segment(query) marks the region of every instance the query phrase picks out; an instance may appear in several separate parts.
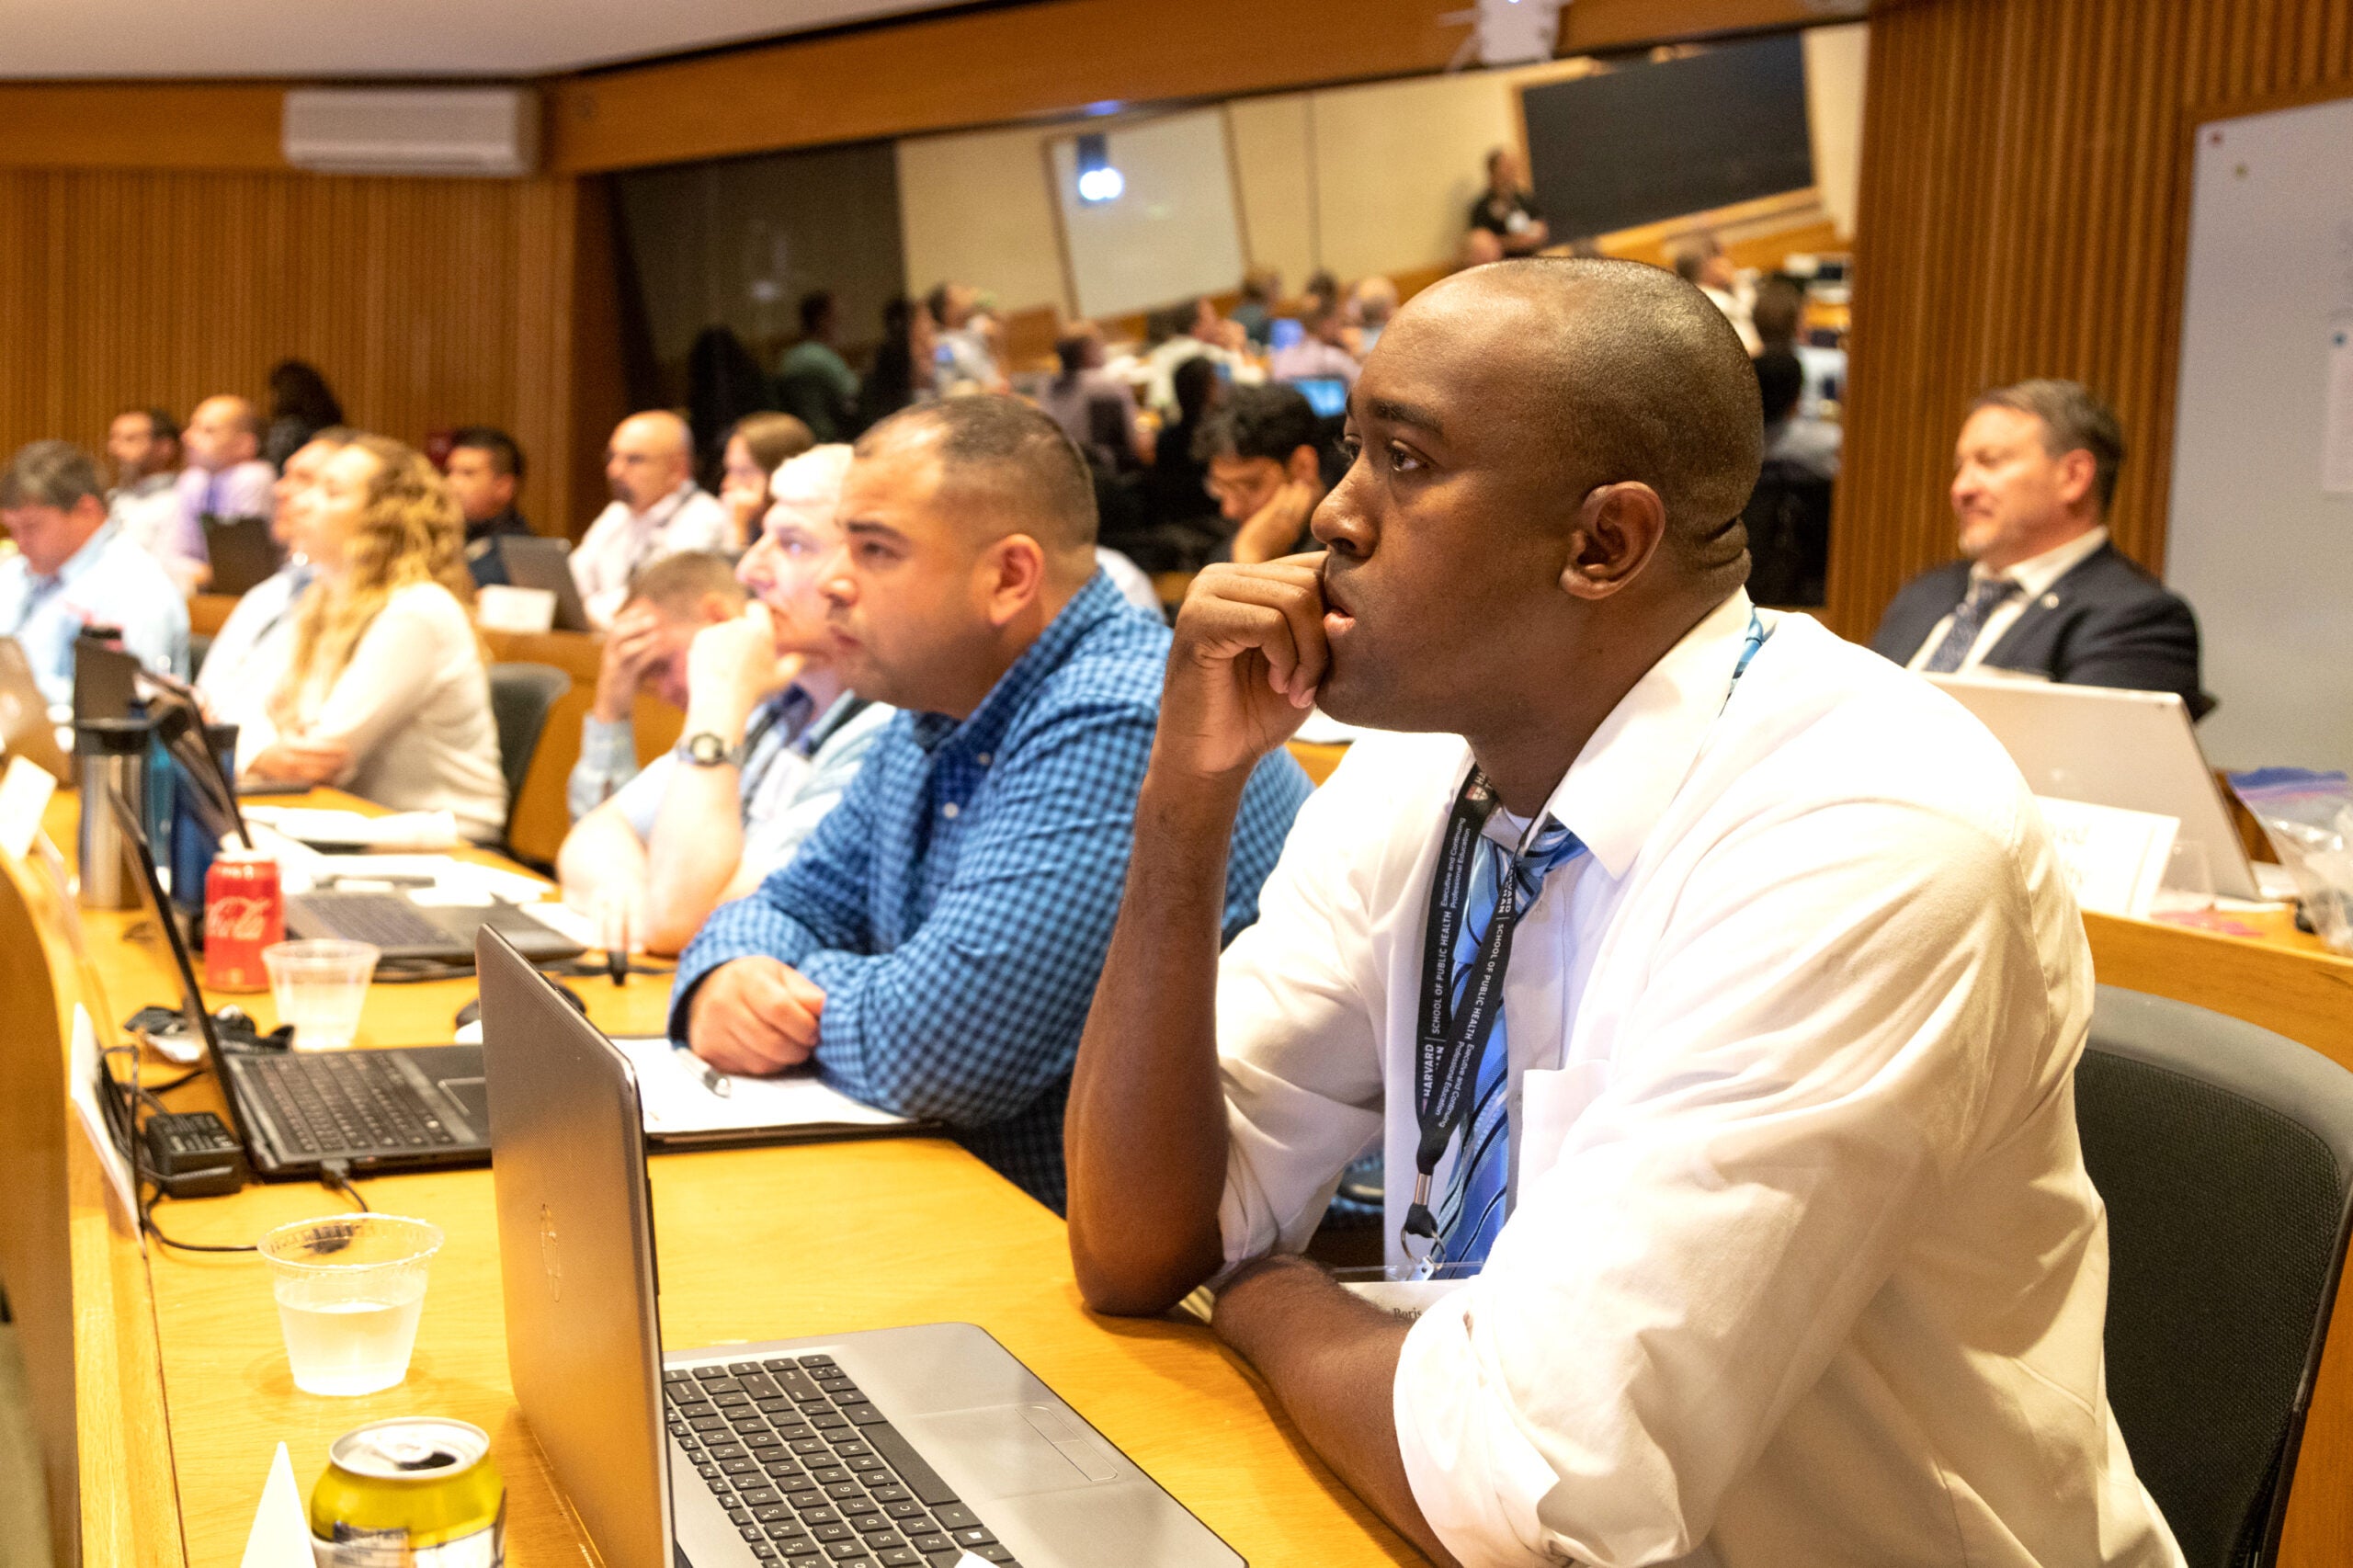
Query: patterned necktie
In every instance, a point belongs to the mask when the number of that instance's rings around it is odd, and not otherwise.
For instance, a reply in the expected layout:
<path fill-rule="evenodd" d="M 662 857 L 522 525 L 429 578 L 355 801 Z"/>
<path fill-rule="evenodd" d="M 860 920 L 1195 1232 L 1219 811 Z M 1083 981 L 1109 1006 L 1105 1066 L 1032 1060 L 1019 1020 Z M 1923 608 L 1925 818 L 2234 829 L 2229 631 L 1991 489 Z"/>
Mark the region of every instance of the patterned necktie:
<path fill-rule="evenodd" d="M 1995 608 L 2021 591 L 2020 584 L 2006 578 L 1982 580 L 1974 585 L 1969 597 L 1954 611 L 1949 627 L 1924 666 L 1925 673 L 1952 673 L 1960 669 Z"/>
<path fill-rule="evenodd" d="M 1469 1274 L 1482 1265 L 1503 1225 L 1510 1165 L 1507 1094 L 1509 1065 L 1505 1017 L 1498 1007 L 1478 1061 L 1463 1139 L 1437 1213 L 1438 1255 L 1449 1273 Z M 1498 903 L 1499 878 L 1507 863 L 1518 885 L 1515 922 L 1536 904 L 1546 875 L 1586 851 L 1584 844 L 1549 814 L 1524 854 L 1514 856 L 1491 839 L 1483 839 L 1464 908 L 1476 914 L 1464 918 L 1455 945 L 1452 1005 L 1457 1008 Z"/>

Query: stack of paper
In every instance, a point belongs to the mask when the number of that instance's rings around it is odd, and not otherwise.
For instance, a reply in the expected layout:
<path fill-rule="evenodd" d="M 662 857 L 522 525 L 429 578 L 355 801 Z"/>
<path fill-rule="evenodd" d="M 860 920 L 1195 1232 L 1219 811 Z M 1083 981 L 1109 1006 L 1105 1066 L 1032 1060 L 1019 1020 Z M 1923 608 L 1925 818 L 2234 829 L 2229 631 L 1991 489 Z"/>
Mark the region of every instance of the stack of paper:
<path fill-rule="evenodd" d="M 727 1094 L 719 1094 L 707 1083 L 701 1060 L 661 1039 L 616 1039 L 613 1043 L 629 1057 L 637 1076 L 645 1132 L 655 1137 L 780 1129 L 894 1128 L 914 1126 L 915 1121 L 856 1101 L 824 1084 L 813 1072 L 795 1072 L 773 1077 L 723 1077 Z"/>

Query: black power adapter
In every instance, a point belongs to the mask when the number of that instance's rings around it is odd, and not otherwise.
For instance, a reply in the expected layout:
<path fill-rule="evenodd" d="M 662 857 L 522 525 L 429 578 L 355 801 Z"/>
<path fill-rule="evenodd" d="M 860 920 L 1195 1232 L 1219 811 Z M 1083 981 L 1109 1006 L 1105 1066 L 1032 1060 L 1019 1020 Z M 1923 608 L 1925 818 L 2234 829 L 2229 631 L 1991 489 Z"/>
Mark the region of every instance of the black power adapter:
<path fill-rule="evenodd" d="M 154 1115 L 146 1121 L 142 1129 L 148 1169 L 144 1173 L 168 1198 L 185 1199 L 229 1194 L 242 1189 L 250 1180 L 250 1168 L 242 1144 L 219 1116 L 208 1111 Z"/>

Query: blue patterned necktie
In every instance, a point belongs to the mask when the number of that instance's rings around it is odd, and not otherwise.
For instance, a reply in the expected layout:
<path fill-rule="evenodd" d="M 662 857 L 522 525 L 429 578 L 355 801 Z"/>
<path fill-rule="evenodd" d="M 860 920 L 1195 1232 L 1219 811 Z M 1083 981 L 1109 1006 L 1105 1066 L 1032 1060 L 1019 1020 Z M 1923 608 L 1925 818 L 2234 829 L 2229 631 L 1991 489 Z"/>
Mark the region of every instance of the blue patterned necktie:
<path fill-rule="evenodd" d="M 1954 673 L 1960 669 L 1995 610 L 2022 590 L 2020 585 L 2006 577 L 1978 581 L 1968 598 L 1954 612 L 1948 631 L 1923 667 L 1925 673 Z"/>
<path fill-rule="evenodd" d="M 1438 1239 L 1434 1256 L 1449 1272 L 1467 1275 L 1482 1266 L 1504 1221 L 1511 1154 L 1508 1108 L 1509 1059 L 1504 1010 L 1498 1007 L 1481 1050 L 1462 1142 L 1436 1215 Z M 1500 879 L 1507 865 L 1518 886 L 1513 920 L 1523 918 L 1538 901 L 1545 877 L 1586 850 L 1578 837 L 1548 814 L 1524 852 L 1515 855 L 1491 839 L 1482 838 L 1465 908 L 1477 914 L 1462 922 L 1453 952 L 1452 1005 L 1457 1009 L 1499 903 Z"/>

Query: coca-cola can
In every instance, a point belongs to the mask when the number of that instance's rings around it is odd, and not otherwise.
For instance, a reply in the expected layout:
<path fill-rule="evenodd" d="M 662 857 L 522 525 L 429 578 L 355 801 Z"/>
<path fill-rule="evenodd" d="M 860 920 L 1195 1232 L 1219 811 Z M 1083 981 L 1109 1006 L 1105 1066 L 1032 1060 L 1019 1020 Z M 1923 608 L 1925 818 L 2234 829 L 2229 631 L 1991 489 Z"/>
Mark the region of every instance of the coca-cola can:
<path fill-rule="evenodd" d="M 259 851 L 223 847 L 212 862 L 206 878 L 205 917 L 205 984 L 218 992 L 257 992 L 268 989 L 268 977 L 261 956 L 264 949 L 283 940 L 284 926 L 278 867 L 275 859 Z"/>

